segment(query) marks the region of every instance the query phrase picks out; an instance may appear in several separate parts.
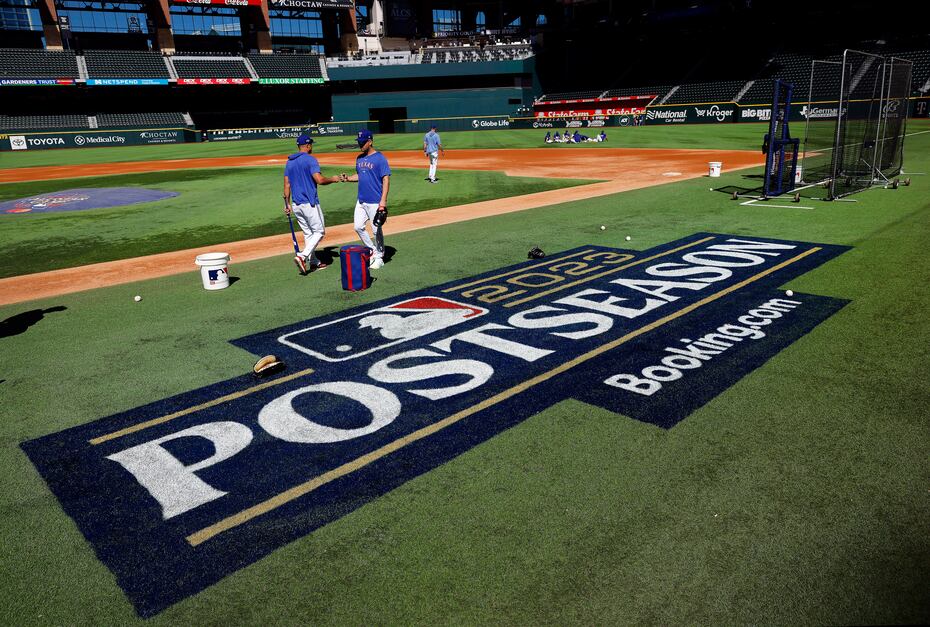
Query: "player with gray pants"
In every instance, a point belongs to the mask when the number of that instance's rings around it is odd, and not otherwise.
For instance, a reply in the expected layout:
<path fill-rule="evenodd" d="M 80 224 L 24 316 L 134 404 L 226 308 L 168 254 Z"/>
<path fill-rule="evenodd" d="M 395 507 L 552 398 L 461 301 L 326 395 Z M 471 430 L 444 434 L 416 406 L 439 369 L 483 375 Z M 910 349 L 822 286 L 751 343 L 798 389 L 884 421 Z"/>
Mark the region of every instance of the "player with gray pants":
<path fill-rule="evenodd" d="M 444 156 L 444 151 L 439 134 L 437 134 L 437 125 L 431 125 L 430 130 L 424 137 L 424 151 L 428 158 L 430 163 L 428 179 L 430 183 L 437 183 L 436 176 L 437 165 L 440 153 Z"/>
<path fill-rule="evenodd" d="M 298 152 L 289 155 L 285 170 L 283 195 L 285 203 L 284 213 L 289 216 L 292 211 L 304 235 L 304 249 L 293 258 L 302 275 L 306 274 L 308 270 L 321 269 L 329 266 L 316 257 L 315 250 L 325 234 L 324 221 L 317 190 L 318 185 L 326 185 L 342 181 L 340 176 L 326 177 L 322 176 L 319 164 L 316 158 L 311 155 L 313 140 L 308 134 L 301 134 L 297 139 Z"/>
<path fill-rule="evenodd" d="M 373 251 L 369 268 L 376 269 L 383 267 L 384 248 L 383 225 L 387 218 L 387 199 L 390 186 L 391 171 L 387 160 L 384 155 L 373 148 L 373 134 L 366 129 L 358 133 L 357 142 L 361 152 L 356 161 L 356 175 L 340 175 L 343 181 L 358 182 L 358 198 L 354 215 L 354 227 L 363 244 Z M 366 225 L 370 220 L 375 237 L 373 242 L 367 231 Z"/>

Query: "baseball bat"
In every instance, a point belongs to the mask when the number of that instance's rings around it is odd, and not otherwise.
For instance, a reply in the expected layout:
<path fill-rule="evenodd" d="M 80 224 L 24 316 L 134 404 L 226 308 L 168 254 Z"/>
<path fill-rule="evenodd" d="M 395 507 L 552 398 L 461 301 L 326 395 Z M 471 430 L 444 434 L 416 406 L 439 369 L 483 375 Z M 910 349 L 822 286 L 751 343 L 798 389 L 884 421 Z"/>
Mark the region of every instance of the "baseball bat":
<path fill-rule="evenodd" d="M 290 228 L 295 254 L 300 254 L 299 246 L 296 238 L 296 234 L 293 227 L 293 221 L 292 223 L 291 213 L 289 212 L 287 216 Z M 287 205 L 285 202 L 285 208 Z"/>
<path fill-rule="evenodd" d="M 338 149 L 344 149 L 357 148 L 357 144 L 337 144 L 336 147 Z"/>

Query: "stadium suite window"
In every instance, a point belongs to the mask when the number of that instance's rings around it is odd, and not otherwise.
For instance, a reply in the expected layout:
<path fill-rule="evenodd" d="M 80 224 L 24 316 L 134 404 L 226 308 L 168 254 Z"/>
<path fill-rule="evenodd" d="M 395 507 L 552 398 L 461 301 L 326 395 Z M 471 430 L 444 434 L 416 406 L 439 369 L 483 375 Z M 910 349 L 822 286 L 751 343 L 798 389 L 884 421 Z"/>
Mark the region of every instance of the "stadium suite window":
<path fill-rule="evenodd" d="M 454 10 L 433 9 L 433 32 L 456 31 L 461 31 L 461 11 Z"/>
<path fill-rule="evenodd" d="M 9 0 L 3 4 L 7 6 L 0 6 L 0 30 L 17 30 L 38 31 L 42 30 L 42 23 L 37 9 L 31 8 L 32 4 L 27 0 Z"/>
<path fill-rule="evenodd" d="M 185 6 L 183 7 L 172 7 L 171 11 L 172 29 L 175 34 L 192 35 L 208 35 L 241 36 L 241 30 L 240 19 L 236 8 Z"/>
<path fill-rule="evenodd" d="M 482 10 L 476 13 L 475 23 L 476 21 L 476 28 L 480 30 L 484 30 L 487 22 L 485 13 Z"/>
<path fill-rule="evenodd" d="M 322 22 L 319 13 L 303 13 L 291 11 L 270 11 L 271 34 L 286 37 L 301 37 L 315 39 L 321 39 L 323 35 Z"/>
<path fill-rule="evenodd" d="M 91 32 L 112 33 L 147 32 L 146 17 L 145 13 L 119 12 L 110 12 L 87 10 L 59 9 L 59 16 L 69 17 L 72 32 Z"/>

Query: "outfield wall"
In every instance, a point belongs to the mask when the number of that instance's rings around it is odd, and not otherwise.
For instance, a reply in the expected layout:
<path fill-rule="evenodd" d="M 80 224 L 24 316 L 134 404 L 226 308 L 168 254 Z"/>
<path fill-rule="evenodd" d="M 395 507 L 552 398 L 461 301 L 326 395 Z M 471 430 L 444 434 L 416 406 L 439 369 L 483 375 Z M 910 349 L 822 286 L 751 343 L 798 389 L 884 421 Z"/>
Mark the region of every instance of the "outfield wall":
<path fill-rule="evenodd" d="M 461 117 L 507 116 L 524 102 L 532 102 L 532 89 L 528 87 L 495 87 L 481 89 L 380 92 L 356 94 L 332 94 L 333 117 L 337 120 L 366 120 L 373 117 L 371 110 L 393 108 L 406 110 L 406 120 Z"/>
<path fill-rule="evenodd" d="M 769 122 L 771 108 L 766 105 L 740 105 L 732 103 L 704 103 L 689 105 L 665 105 L 647 108 L 645 114 L 578 118 L 517 118 L 506 115 L 428 116 L 393 120 L 395 131 L 399 133 L 426 133 L 434 123 L 441 131 L 454 131 L 516 129 L 560 130 L 576 128 L 626 127 L 641 125 L 748 123 Z M 254 139 L 293 139 L 304 132 L 318 136 L 353 136 L 364 127 L 377 134 L 381 132 L 378 121 L 360 118 L 352 121 L 339 121 L 303 126 L 291 126 L 208 130 L 203 132 L 187 128 L 108 130 L 56 131 L 0 134 L 0 151 L 11 151 L 139 145 L 172 144 L 205 141 L 238 141 Z M 835 103 L 817 102 L 792 104 L 791 121 L 803 123 L 809 113 L 813 119 L 830 119 L 837 115 Z M 930 96 L 909 98 L 909 118 L 930 118 Z"/>
<path fill-rule="evenodd" d="M 107 147 L 135 145 L 173 144 L 200 141 L 200 135 L 197 131 L 186 128 L 160 128 L 154 129 L 108 130 L 60 131 L 0 134 L 0 151 L 17 151 L 65 148 Z"/>

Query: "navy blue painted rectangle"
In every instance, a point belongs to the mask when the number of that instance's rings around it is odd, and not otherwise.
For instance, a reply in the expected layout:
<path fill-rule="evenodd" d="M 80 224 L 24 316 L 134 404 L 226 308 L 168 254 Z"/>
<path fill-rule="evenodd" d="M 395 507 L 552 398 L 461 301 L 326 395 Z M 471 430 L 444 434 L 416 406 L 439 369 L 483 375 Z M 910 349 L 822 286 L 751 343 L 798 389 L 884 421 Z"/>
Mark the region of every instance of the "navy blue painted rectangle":
<path fill-rule="evenodd" d="M 206 587 L 294 539 L 299 538 L 563 399 L 583 400 L 665 428 L 672 427 L 846 304 L 841 300 L 804 294 L 788 297 L 774 288 L 844 252 L 846 247 L 702 233 L 642 252 L 587 246 L 234 340 L 234 344 L 256 354 L 277 353 L 289 366 L 278 379 L 260 382 L 245 375 L 22 444 L 28 455 L 141 615 L 150 615 Z M 650 395 L 606 383 L 620 375 L 633 376 Z M 668 350 L 682 346 L 692 357 Z"/>

